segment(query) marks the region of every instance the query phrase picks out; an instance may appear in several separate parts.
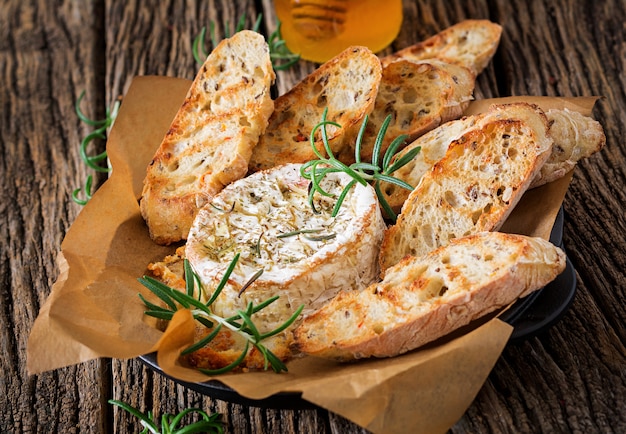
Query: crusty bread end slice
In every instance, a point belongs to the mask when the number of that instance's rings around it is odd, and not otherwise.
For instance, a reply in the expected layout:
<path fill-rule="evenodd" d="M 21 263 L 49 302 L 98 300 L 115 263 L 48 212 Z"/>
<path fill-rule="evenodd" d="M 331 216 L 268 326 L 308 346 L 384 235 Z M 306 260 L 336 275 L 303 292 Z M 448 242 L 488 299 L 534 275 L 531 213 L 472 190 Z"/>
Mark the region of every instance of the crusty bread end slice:
<path fill-rule="evenodd" d="M 564 252 L 543 239 L 495 232 L 485 232 L 458 239 L 420 258 L 408 257 L 388 271 L 383 281 L 372 285 L 363 291 L 343 292 L 321 309 L 304 320 L 294 332 L 298 350 L 310 355 L 344 361 L 368 357 L 392 357 L 419 347 L 447 334 L 544 286 L 561 273 L 567 263 Z"/>
<path fill-rule="evenodd" d="M 526 119 L 510 118 L 495 119 L 467 132 L 451 143 L 444 157 L 434 165 L 432 169 L 423 176 L 418 186 L 410 193 L 395 224 L 387 230 L 381 249 L 380 260 L 382 272 L 408 255 L 420 256 L 456 238 L 483 231 L 494 231 L 499 229 L 530 184 L 550 154 L 552 141 L 548 134 L 548 126 L 545 114 L 536 107 L 528 105 Z"/>
<path fill-rule="evenodd" d="M 554 142 L 551 154 L 531 184 L 530 188 L 534 188 L 553 181 L 562 177 L 574 168 L 581 159 L 586 158 L 599 151 L 605 146 L 606 139 L 602 125 L 592 118 L 567 109 L 562 110 L 552 109 L 546 112 L 550 127 L 550 134 Z"/>
<path fill-rule="evenodd" d="M 185 239 L 197 210 L 226 185 L 246 175 L 252 150 L 266 127 L 268 119 L 273 110 L 273 102 L 269 93 L 275 77 L 270 59 L 268 45 L 259 33 L 251 31 L 242 31 L 223 41 L 209 55 L 192 83 L 185 100 L 175 117 L 147 170 L 141 201 L 141 212 L 148 225 L 152 239 L 159 244 L 168 244 Z"/>
<path fill-rule="evenodd" d="M 341 127 L 327 126 L 328 141 L 334 154 L 338 157 L 350 153 L 350 149 L 344 149 L 345 145 L 354 141 L 363 118 L 373 110 L 381 79 L 382 69 L 379 58 L 366 47 L 350 47 L 312 72 L 288 92 L 275 99 L 275 109 L 270 118 L 268 127 L 254 150 L 250 164 L 250 171 L 264 170 L 287 163 L 302 163 L 317 158 L 310 144 L 310 134 L 314 127 L 321 122 L 324 110 L 328 109 L 327 120 L 335 122 Z M 325 153 L 319 130 L 315 146 L 321 153 Z"/>
<path fill-rule="evenodd" d="M 400 58 L 411 60 L 421 60 L 435 58 L 462 65 L 473 71 L 476 76 L 482 72 L 495 53 L 499 44 L 502 30 L 500 25 L 487 20 L 464 20 L 421 42 L 382 58 L 383 66 Z"/>

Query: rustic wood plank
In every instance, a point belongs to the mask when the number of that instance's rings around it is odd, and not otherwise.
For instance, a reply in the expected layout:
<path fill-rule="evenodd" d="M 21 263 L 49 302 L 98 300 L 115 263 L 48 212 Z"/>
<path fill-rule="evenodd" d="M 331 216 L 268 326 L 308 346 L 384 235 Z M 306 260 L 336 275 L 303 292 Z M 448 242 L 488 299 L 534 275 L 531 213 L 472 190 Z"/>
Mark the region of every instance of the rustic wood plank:
<path fill-rule="evenodd" d="M 85 111 L 91 117 L 104 115 L 103 94 L 99 93 L 103 71 L 98 70 L 103 58 L 98 55 L 102 33 L 101 10 L 96 2 L 34 1 L 7 1 L 0 6 L 0 69 L 2 76 L 0 83 L 0 127 L 2 196 L 0 234 L 4 240 L 0 265 L 2 280 L 0 319 L 2 390 L 0 394 L 0 432 L 77 432 L 81 426 L 103 429 L 104 412 L 103 405 L 109 378 L 103 375 L 103 366 L 98 361 L 35 376 L 26 374 L 25 348 L 30 328 L 58 273 L 55 261 L 61 240 L 81 208 L 70 200 L 70 192 L 82 184 L 88 172 L 79 159 L 78 145 L 89 130 L 80 124 L 74 110 L 74 103 L 81 91 L 86 90 L 85 104 L 93 108 L 102 107 L 101 112 Z"/>

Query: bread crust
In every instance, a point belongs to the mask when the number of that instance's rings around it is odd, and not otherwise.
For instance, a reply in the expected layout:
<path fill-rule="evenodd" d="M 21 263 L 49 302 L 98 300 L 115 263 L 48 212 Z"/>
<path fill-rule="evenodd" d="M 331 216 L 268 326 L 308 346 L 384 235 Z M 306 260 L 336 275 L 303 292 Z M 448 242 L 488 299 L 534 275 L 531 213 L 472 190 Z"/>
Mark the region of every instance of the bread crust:
<path fill-rule="evenodd" d="M 252 150 L 267 125 L 267 121 L 273 109 L 270 88 L 275 78 L 269 55 L 269 49 L 262 35 L 251 31 L 241 31 L 220 43 L 208 57 L 191 85 L 185 100 L 181 106 L 147 170 L 140 206 L 142 214 L 147 223 L 152 239 L 159 244 L 168 244 L 185 239 L 198 209 L 230 182 L 245 176 Z"/>
<path fill-rule="evenodd" d="M 297 349 L 309 355 L 344 361 L 368 357 L 390 357 L 405 353 L 437 339 L 544 286 L 565 269 L 566 258 L 563 250 L 542 239 L 495 232 L 486 232 L 456 239 L 420 258 L 408 257 L 390 269 L 383 280 L 360 292 L 343 292 L 328 304 L 304 320 L 294 333 Z"/>

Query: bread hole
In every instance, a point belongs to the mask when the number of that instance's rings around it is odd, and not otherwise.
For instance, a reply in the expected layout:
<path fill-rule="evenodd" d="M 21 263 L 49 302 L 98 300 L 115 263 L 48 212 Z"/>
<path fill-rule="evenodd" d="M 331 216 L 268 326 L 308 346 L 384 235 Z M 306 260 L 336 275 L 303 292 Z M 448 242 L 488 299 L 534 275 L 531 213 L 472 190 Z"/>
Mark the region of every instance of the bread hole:
<path fill-rule="evenodd" d="M 327 103 L 327 98 L 325 94 L 320 94 L 317 99 L 317 103 L 316 101 L 317 107 L 326 107 Z"/>
<path fill-rule="evenodd" d="M 474 149 L 475 156 L 476 155 L 481 155 L 484 151 L 484 147 L 482 146 L 478 146 L 476 142 L 474 142 L 473 141 L 472 146 Z"/>
<path fill-rule="evenodd" d="M 489 213 L 491 211 L 492 205 L 493 204 L 489 203 L 488 204 L 487 203 L 483 209 L 483 213 Z"/>
<path fill-rule="evenodd" d="M 241 116 L 239 119 L 239 125 L 245 127 L 247 127 L 251 126 L 250 122 L 249 122 L 247 117 L 245 116 Z"/>
<path fill-rule="evenodd" d="M 448 288 L 446 285 L 442 285 L 442 286 L 438 294 L 439 297 L 443 296 L 446 292 L 447 292 Z"/>
<path fill-rule="evenodd" d="M 382 334 L 384 331 L 384 326 L 380 324 L 375 324 L 372 330 L 378 335 Z"/>
<path fill-rule="evenodd" d="M 483 213 L 483 210 L 477 210 L 473 212 L 471 216 L 472 222 L 475 226 L 478 221 Z"/>
<path fill-rule="evenodd" d="M 518 155 L 518 151 L 514 148 L 513 147 L 509 148 L 507 152 L 507 156 L 511 159 L 516 159 L 514 158 Z"/>
<path fill-rule="evenodd" d="M 263 69 L 261 67 L 257 66 L 254 70 L 254 76 L 255 78 L 260 80 L 264 80 L 265 76 Z"/>
<path fill-rule="evenodd" d="M 422 241 L 427 244 L 428 247 L 434 247 L 434 232 L 432 226 L 429 224 L 424 224 L 421 229 Z"/>
<path fill-rule="evenodd" d="M 193 184 L 196 180 L 196 177 L 191 175 L 183 178 L 181 180 L 179 185 L 184 186 Z"/>
<path fill-rule="evenodd" d="M 389 196 L 393 195 L 396 189 L 394 184 L 389 184 L 384 191 L 385 195 Z"/>
<path fill-rule="evenodd" d="M 483 258 L 484 261 L 492 261 L 494 258 L 493 254 L 491 254 L 487 253 L 489 254 L 485 254 Z"/>
<path fill-rule="evenodd" d="M 444 199 L 451 207 L 456 208 L 460 205 L 460 201 L 456 193 L 452 191 L 449 190 L 444 193 Z"/>
<path fill-rule="evenodd" d="M 404 130 L 408 129 L 411 125 L 413 118 L 413 114 L 409 111 L 403 110 L 402 112 L 398 114 L 398 118 L 400 126 L 400 128 Z"/>
<path fill-rule="evenodd" d="M 173 161 L 175 162 L 170 163 L 167 167 L 170 172 L 175 172 L 179 167 L 179 162 L 177 161 Z"/>
<path fill-rule="evenodd" d="M 407 103 L 413 103 L 416 101 L 417 97 L 417 93 L 415 89 L 409 87 L 403 92 L 402 97 L 404 102 Z"/>
<path fill-rule="evenodd" d="M 175 191 L 177 187 L 176 186 L 175 184 L 171 183 L 166 186 L 166 191 L 171 192 Z"/>
<path fill-rule="evenodd" d="M 424 292 L 427 299 L 433 298 L 441 295 L 447 291 L 447 287 L 445 286 L 442 278 L 438 277 L 432 277 L 427 283 L 424 289 Z"/>
<path fill-rule="evenodd" d="M 496 194 L 498 197 L 502 197 L 505 190 L 506 189 L 502 186 L 501 186 L 496 190 Z"/>

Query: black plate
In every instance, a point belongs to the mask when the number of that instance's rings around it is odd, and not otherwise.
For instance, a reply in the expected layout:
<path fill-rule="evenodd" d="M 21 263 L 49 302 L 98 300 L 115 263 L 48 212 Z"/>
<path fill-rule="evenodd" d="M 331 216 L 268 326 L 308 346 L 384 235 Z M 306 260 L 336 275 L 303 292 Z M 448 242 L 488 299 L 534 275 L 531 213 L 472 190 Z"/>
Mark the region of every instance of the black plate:
<path fill-rule="evenodd" d="M 517 341 L 527 338 L 545 330 L 557 322 L 571 304 L 576 291 L 576 277 L 574 268 L 568 258 L 565 270 L 553 281 L 545 287 L 518 301 L 499 317 L 514 327 L 510 341 Z M 279 393 L 261 400 L 253 400 L 240 395 L 232 389 L 218 381 L 214 380 L 200 383 L 191 383 L 178 380 L 167 375 L 161 370 L 156 361 L 156 355 L 154 353 L 138 357 L 142 362 L 155 371 L 190 389 L 213 398 L 248 406 L 279 409 L 314 409 L 315 405 L 302 399 L 300 393 L 290 392 Z M 561 208 L 558 214 L 549 240 L 554 244 L 562 248 L 563 218 L 563 209 Z"/>
<path fill-rule="evenodd" d="M 518 341 L 535 335 L 547 329 L 557 322 L 570 306 L 576 292 L 576 273 L 568 257 L 565 270 L 545 287 L 518 301 L 499 317 L 514 327 L 511 337 L 511 341 Z M 552 243 L 564 249 L 562 237 L 563 233 L 563 208 L 561 207 L 554 224 L 550 239 Z"/>

